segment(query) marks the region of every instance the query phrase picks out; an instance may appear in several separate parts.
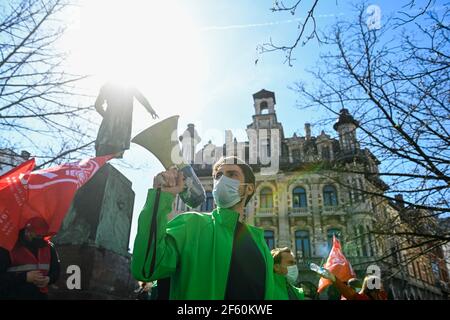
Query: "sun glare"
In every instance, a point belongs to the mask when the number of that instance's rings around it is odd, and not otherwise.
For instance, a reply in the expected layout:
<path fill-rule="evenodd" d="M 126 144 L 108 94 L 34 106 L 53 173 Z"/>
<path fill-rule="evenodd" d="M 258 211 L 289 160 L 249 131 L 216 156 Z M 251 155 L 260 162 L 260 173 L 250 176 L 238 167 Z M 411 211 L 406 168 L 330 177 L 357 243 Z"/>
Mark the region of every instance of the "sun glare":
<path fill-rule="evenodd" d="M 112 1 L 102 0 L 86 0 L 81 3 L 77 13 L 75 28 L 72 28 L 65 45 L 71 53 L 70 64 L 79 72 L 93 75 L 91 84 L 97 91 L 101 84 L 109 80 L 135 85 L 144 93 L 161 117 L 193 111 L 199 106 L 202 83 L 206 80 L 208 68 L 206 58 L 203 54 L 198 30 L 188 13 L 175 4 L 163 1 L 125 0 Z"/>

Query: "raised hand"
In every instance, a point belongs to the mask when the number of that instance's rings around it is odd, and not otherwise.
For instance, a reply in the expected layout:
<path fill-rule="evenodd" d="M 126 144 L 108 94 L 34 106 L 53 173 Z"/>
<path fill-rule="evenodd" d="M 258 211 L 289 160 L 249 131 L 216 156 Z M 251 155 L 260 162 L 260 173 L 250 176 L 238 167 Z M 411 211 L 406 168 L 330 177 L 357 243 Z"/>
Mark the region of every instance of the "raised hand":
<path fill-rule="evenodd" d="M 175 168 L 172 168 L 168 170 L 160 173 L 154 178 L 153 187 L 156 188 L 161 188 L 161 190 L 165 192 L 169 192 L 175 195 L 183 191 L 184 187 L 184 177 L 183 173 L 179 171 Z"/>

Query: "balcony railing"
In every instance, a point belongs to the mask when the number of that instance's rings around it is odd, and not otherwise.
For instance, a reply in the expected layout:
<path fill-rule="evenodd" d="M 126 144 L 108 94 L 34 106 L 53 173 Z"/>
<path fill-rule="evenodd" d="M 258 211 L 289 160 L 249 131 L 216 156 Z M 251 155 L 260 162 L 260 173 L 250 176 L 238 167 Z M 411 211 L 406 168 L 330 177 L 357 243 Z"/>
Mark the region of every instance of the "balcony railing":
<path fill-rule="evenodd" d="M 292 208 L 289 208 L 289 216 L 306 216 L 311 214 L 308 207 L 296 207 Z"/>
<path fill-rule="evenodd" d="M 335 205 L 337 206 L 323 206 L 322 209 L 322 214 L 327 215 L 344 215 L 346 212 L 341 208 L 343 207 L 339 206 Z"/>
<path fill-rule="evenodd" d="M 267 217 L 274 216 L 277 209 L 276 207 L 271 207 L 273 208 L 257 208 L 256 211 L 256 216 L 259 217 Z"/>
<path fill-rule="evenodd" d="M 367 202 L 358 202 L 360 203 L 355 203 L 351 205 L 348 205 L 348 211 L 353 213 L 353 212 L 357 213 L 362 212 L 372 212 L 372 209 L 369 203 Z"/>

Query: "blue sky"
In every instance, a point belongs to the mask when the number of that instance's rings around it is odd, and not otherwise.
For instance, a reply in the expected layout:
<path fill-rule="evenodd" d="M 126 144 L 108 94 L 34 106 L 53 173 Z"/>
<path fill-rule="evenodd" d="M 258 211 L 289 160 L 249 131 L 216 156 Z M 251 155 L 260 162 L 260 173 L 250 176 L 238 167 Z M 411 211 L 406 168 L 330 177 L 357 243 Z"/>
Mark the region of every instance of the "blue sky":
<path fill-rule="evenodd" d="M 263 88 L 275 92 L 277 102 L 276 109 L 278 120 L 283 124 L 285 135 L 290 137 L 296 130 L 303 134 L 304 123 L 318 120 L 320 116 L 295 109 L 296 94 L 287 88 L 296 80 L 308 78 L 305 68 L 312 68 L 318 56 L 319 48 L 314 41 L 299 49 L 296 55 L 297 60 L 292 68 L 283 63 L 284 57 L 282 53 L 265 54 L 260 56 L 257 66 L 254 62 L 257 57 L 256 46 L 268 41 L 271 36 L 274 41 L 288 43 L 296 37 L 297 23 L 284 21 L 294 19 L 289 13 L 274 14 L 270 11 L 271 1 L 194 1 L 195 5 L 189 5 L 186 9 L 198 28 L 201 46 L 206 58 L 205 63 L 208 67 L 207 75 L 201 85 L 200 106 L 192 106 L 188 100 L 182 110 L 177 110 L 180 115 L 179 131 L 185 130 L 187 123 L 195 123 L 202 139 L 201 147 L 211 138 L 216 145 L 222 142 L 224 130 L 244 129 L 252 120 L 254 112 L 252 94 Z M 122 170 L 133 182 L 133 188 L 136 193 L 134 215 L 135 219 L 132 227 L 130 248 L 133 244 L 137 216 L 145 201 L 146 190 L 151 185 L 152 177 L 163 168 L 152 155 L 145 151 L 139 154 L 152 166 L 147 170 Z M 319 8 L 325 14 L 332 14 L 341 10 L 334 5 Z M 216 129 L 222 133 L 222 137 L 212 137 L 202 134 L 212 129 Z M 336 19 L 330 18 L 319 18 L 320 24 L 331 23 Z M 132 154 L 141 148 L 134 146 L 127 156 L 135 158 Z M 318 134 L 321 128 L 313 128 L 313 133 Z M 148 93 L 148 97 L 151 102 L 153 97 Z M 174 87 L 174 95 L 179 88 Z M 159 111 L 159 107 L 155 104 L 155 109 Z M 191 113 L 190 108 L 197 109 Z M 241 135 L 237 140 L 242 141 Z M 325 128 L 332 132 L 330 128 Z"/>
<path fill-rule="evenodd" d="M 208 1 L 204 0 L 188 1 L 166 1 L 161 6 L 156 2 L 126 1 L 114 9 L 102 11 L 102 20 L 110 14 L 112 22 L 120 21 L 119 26 L 129 23 L 128 30 L 121 34 L 125 38 L 136 31 L 134 40 L 125 43 L 128 49 L 122 50 L 118 60 L 125 57 L 138 63 L 131 68 L 136 72 L 137 85 L 142 90 L 162 119 L 176 114 L 180 114 L 179 133 L 183 131 L 188 123 L 194 123 L 202 139 L 199 148 L 210 139 L 216 144 L 223 143 L 225 129 L 243 129 L 252 121 L 253 109 L 252 94 L 263 88 L 275 92 L 277 101 L 276 110 L 279 121 L 283 124 L 285 135 L 290 137 L 295 131 L 303 135 L 304 123 L 322 119 L 323 114 L 298 110 L 295 106 L 296 94 L 287 88 L 298 79 L 314 84 L 306 70 L 314 68 L 322 48 L 313 40 L 303 47 L 297 48 L 294 54 L 295 61 L 291 68 L 284 62 L 284 54 L 280 52 L 257 55 L 255 47 L 271 39 L 278 44 L 290 44 L 297 36 L 297 19 L 303 19 L 311 2 L 305 2 L 294 17 L 289 12 L 275 13 L 271 12 L 272 1 Z M 164 169 L 154 156 L 139 146 L 133 145 L 122 161 L 112 160 L 113 164 L 132 181 L 135 198 L 134 214 L 129 247 L 133 246 L 139 212 L 144 205 L 147 189 L 152 185 L 153 175 Z M 325 30 L 338 19 L 349 19 L 355 15 L 350 8 L 351 1 L 319 1 L 316 16 L 320 30 Z M 136 101 L 135 106 L 133 135 L 155 123 Z M 398 8 L 390 1 L 378 1 L 373 3 L 381 8 L 382 20 Z M 100 71 L 86 69 L 86 73 L 94 73 L 91 84 L 92 94 L 96 93 L 104 78 Z M 86 15 L 98 9 L 81 8 L 81 29 L 89 24 L 89 35 L 94 31 Z M 83 42 L 79 47 L 89 49 L 84 58 L 90 59 L 96 44 L 95 40 L 88 45 Z M 312 131 L 316 136 L 323 128 L 327 134 L 336 135 L 331 127 L 317 128 L 313 126 Z M 113 48 L 122 44 L 116 37 L 112 37 Z M 90 65 L 102 65 L 104 55 L 99 60 Z M 246 138 L 240 133 L 235 131 L 239 141 Z M 99 116 L 93 116 L 93 124 L 100 122 Z M 94 13 L 94 24 L 99 16 Z M 107 28 L 101 32 L 111 33 Z M 257 65 L 253 62 L 259 57 Z"/>
<path fill-rule="evenodd" d="M 276 44 L 289 44 L 296 39 L 298 25 L 293 19 L 303 19 L 312 1 L 304 2 L 294 17 L 289 12 L 271 13 L 272 0 L 251 0 L 229 1 L 222 0 L 160 1 L 130 0 L 126 1 L 82 0 L 71 16 L 71 27 L 62 44 L 63 48 L 71 53 L 69 70 L 93 75 L 83 85 L 89 94 L 95 96 L 102 83 L 110 77 L 116 77 L 124 74 L 143 92 L 162 119 L 176 114 L 180 114 L 179 133 L 183 131 L 188 123 L 195 123 L 202 140 L 200 147 L 210 140 L 217 145 L 223 142 L 225 129 L 243 129 L 252 121 L 253 109 L 252 94 L 264 88 L 276 92 L 276 109 L 278 120 L 283 124 L 285 136 L 290 137 L 295 131 L 302 135 L 304 123 L 318 121 L 324 114 L 301 111 L 295 107 L 296 94 L 287 88 L 297 80 L 314 83 L 305 70 L 314 68 L 321 49 L 315 40 L 311 40 L 306 46 L 297 48 L 294 54 L 295 59 L 293 67 L 283 64 L 284 56 L 282 52 L 268 53 L 257 57 L 256 47 L 272 38 Z M 139 213 L 144 204 L 147 190 L 152 184 L 153 176 L 164 168 L 151 153 L 134 144 L 122 160 L 112 160 L 113 164 L 133 183 L 133 189 L 136 194 L 130 246 L 132 247 Z M 322 31 L 339 19 L 349 19 L 355 15 L 350 11 L 350 1 L 332 1 L 320 0 L 316 12 L 318 26 Z M 135 102 L 133 136 L 155 122 L 139 103 Z M 399 4 L 384 0 L 367 3 L 379 5 L 383 18 L 399 8 Z M 85 129 L 95 134 L 101 120 L 100 115 L 92 114 L 90 127 Z M 336 136 L 332 128 L 317 128 L 313 126 L 311 131 L 315 136 L 323 129 L 329 134 Z M 95 97 L 81 102 L 93 104 Z M 238 140 L 242 141 L 245 137 L 238 134 Z M 419 5 L 427 1 L 418 1 Z M 259 57 L 258 64 L 253 63 Z"/>

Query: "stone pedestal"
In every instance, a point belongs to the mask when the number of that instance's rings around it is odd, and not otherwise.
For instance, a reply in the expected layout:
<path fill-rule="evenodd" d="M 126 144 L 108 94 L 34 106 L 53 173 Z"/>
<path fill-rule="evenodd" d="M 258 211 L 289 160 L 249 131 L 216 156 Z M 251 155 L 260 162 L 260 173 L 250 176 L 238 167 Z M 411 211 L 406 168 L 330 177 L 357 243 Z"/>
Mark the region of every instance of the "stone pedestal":
<path fill-rule="evenodd" d="M 57 245 L 58 250 L 61 262 L 61 274 L 58 282 L 49 288 L 49 299 L 76 300 L 81 299 L 85 300 L 94 299 L 108 300 L 115 299 L 134 299 L 134 290 L 137 286 L 137 282 L 132 277 L 130 271 L 130 257 L 119 255 L 109 250 L 94 246 L 84 245 Z M 73 288 L 74 283 L 73 278 L 74 272 L 66 273 L 70 265 L 80 266 L 80 289 Z"/>
<path fill-rule="evenodd" d="M 70 209 L 57 236 L 53 239 L 61 261 L 61 275 L 59 280 L 49 291 L 50 298 L 59 299 L 127 299 L 132 297 L 133 290 L 137 285 L 130 273 L 130 254 L 128 248 L 134 201 L 134 193 L 131 188 L 131 182 L 110 164 L 105 164 L 91 180 L 78 190 Z M 67 279 L 72 275 L 66 271 L 71 264 L 79 267 L 81 272 L 81 289 L 68 290 Z"/>

